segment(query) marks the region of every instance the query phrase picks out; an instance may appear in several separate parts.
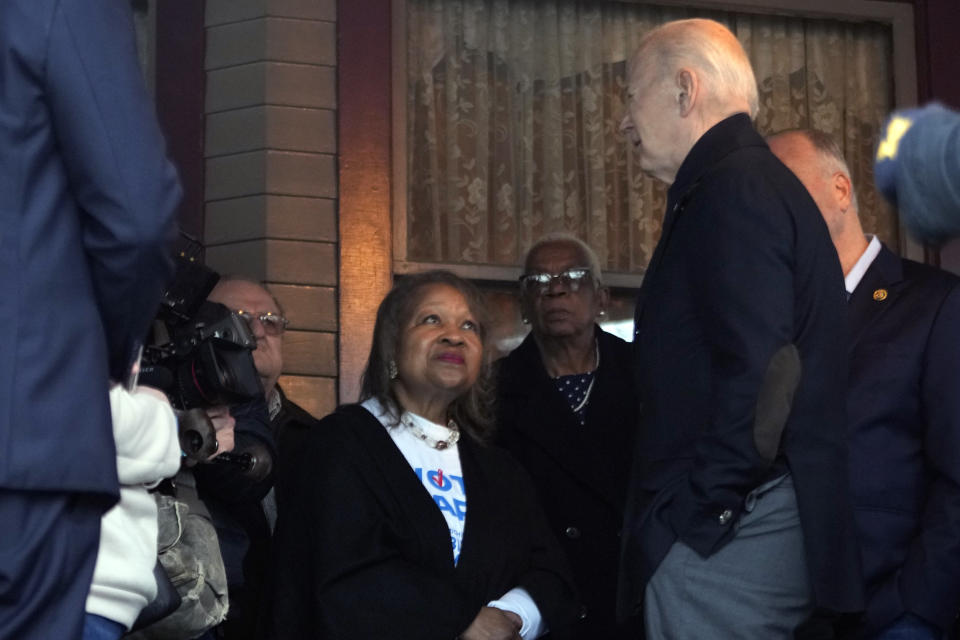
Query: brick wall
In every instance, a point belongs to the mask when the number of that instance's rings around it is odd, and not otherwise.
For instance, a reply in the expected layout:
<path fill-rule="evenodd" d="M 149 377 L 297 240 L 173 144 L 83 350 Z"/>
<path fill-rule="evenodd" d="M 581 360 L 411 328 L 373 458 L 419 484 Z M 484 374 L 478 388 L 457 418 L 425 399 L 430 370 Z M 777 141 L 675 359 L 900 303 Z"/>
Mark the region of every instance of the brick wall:
<path fill-rule="evenodd" d="M 264 282 L 282 304 L 291 323 L 284 341 L 284 373 L 279 383 L 294 400 L 320 418 L 336 407 L 338 362 L 337 263 L 336 0 L 206 0 L 205 205 L 204 237 L 207 263 L 219 272 L 243 275 Z"/>

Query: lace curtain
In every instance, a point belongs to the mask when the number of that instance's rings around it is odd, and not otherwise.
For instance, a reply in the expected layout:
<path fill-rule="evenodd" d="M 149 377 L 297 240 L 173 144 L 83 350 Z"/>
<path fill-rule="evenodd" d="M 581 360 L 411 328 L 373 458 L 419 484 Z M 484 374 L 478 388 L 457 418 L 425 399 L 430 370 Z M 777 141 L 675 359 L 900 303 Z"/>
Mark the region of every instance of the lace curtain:
<path fill-rule="evenodd" d="M 741 40 L 753 63 L 760 89 L 761 109 L 756 124 L 762 133 L 809 125 L 834 135 L 844 149 L 857 189 L 864 226 L 892 246 L 898 246 L 898 224 L 892 212 L 879 200 L 872 187 L 872 153 L 882 120 L 892 106 L 891 33 L 886 25 L 652 6 L 626 2 L 579 3 L 565 0 L 407 0 L 407 152 L 406 261 L 516 266 L 536 237 L 554 230 L 568 230 L 590 242 L 608 271 L 643 272 L 659 236 L 665 201 L 665 187 L 640 173 L 630 148 L 618 131 L 624 108 L 626 62 L 644 33 L 665 21 L 694 16 L 709 17 L 725 23 Z"/>

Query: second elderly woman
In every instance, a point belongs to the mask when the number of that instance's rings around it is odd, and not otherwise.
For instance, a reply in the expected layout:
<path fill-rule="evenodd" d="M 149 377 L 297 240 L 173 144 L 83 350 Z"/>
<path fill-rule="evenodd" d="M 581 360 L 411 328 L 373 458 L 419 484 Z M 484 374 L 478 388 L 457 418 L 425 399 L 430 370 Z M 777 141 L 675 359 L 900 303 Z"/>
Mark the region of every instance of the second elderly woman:
<path fill-rule="evenodd" d="M 601 285 L 601 270 L 596 256 L 587 244 L 568 234 L 551 234 L 541 239 L 528 251 L 521 283 L 521 311 L 532 330 L 521 345 L 498 363 L 499 440 L 517 457 L 533 478 L 552 529 L 560 539 L 570 561 L 585 607 L 575 628 L 577 639 L 640 637 L 636 619 L 617 626 L 615 612 L 619 541 L 636 420 L 636 407 L 629 344 L 596 325 L 609 303 L 609 292 Z"/>
<path fill-rule="evenodd" d="M 549 532 L 528 477 L 507 453 L 485 443 L 491 425 L 488 368 L 484 358 L 485 327 L 479 294 L 471 284 L 448 272 L 436 271 L 402 278 L 379 307 L 369 361 L 363 379 L 361 404 L 343 406 L 310 431 L 299 457 L 295 480 L 281 484 L 276 544 L 278 552 L 272 638 L 452 640 L 535 638 L 549 630 L 560 639 L 578 609 L 563 553 Z"/>

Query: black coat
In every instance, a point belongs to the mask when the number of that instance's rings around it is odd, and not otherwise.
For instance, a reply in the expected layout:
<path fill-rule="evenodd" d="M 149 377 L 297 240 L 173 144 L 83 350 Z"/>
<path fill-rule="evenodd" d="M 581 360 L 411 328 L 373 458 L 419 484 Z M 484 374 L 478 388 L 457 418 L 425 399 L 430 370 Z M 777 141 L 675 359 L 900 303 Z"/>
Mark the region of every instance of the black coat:
<path fill-rule="evenodd" d="M 272 558 L 272 533 L 264 507 L 265 500 L 248 501 L 243 505 L 234 505 L 233 514 L 245 541 L 242 558 L 242 584 L 232 585 L 229 593 L 230 607 L 227 618 L 220 626 L 218 638 L 229 640 L 259 640 L 262 636 L 262 628 L 265 623 L 271 587 L 269 583 Z M 276 453 L 269 462 L 273 471 L 270 475 L 276 488 L 274 499 L 277 505 L 281 492 L 280 485 L 289 474 L 285 470 L 305 463 L 298 459 L 298 444 L 319 421 L 298 405 L 287 398 L 279 386 L 275 389 L 280 398 L 280 411 L 269 421 L 269 430 L 276 444 Z"/>
<path fill-rule="evenodd" d="M 624 503 L 637 416 L 630 344 L 596 327 L 600 361 L 586 411 L 586 425 L 581 425 L 545 370 L 537 344 L 532 335 L 498 364 L 498 439 L 520 461 L 533 480 L 552 531 L 557 535 L 571 565 L 585 609 L 575 628 L 577 637 L 585 639 L 638 637 L 638 631 L 615 625 L 616 584 Z"/>
<path fill-rule="evenodd" d="M 270 428 L 266 404 L 262 396 L 254 400 L 230 407 L 230 413 L 236 419 L 234 454 L 255 450 L 261 452 L 259 458 L 269 458 L 270 464 L 266 467 L 259 467 L 267 473 L 250 474 L 237 464 L 214 461 L 197 465 L 193 471 L 196 478 L 198 494 L 209 510 L 218 538 L 228 583 L 229 609 L 226 620 L 222 624 L 223 635 L 229 640 L 253 640 L 260 608 L 260 591 L 266 575 L 265 570 L 269 551 L 270 531 L 263 512 L 262 501 L 275 482 L 274 463 L 277 457 L 276 445 Z"/>
<path fill-rule="evenodd" d="M 948 631 L 960 610 L 960 278 L 899 257 L 884 247 L 870 266 L 851 297 L 849 305 L 851 368 L 848 407 L 852 493 L 868 592 L 867 630 L 874 633 L 908 610 Z"/>
<path fill-rule="evenodd" d="M 528 590 L 557 638 L 575 617 L 577 607 L 569 571 L 556 540 L 549 534 L 528 477 L 504 451 L 461 437 L 459 450 L 468 505 L 461 555 L 454 566 L 448 524 L 381 423 L 359 405 L 347 405 L 321 421 L 302 443 L 302 455 L 312 463 L 296 467 L 297 482 L 285 483 L 276 535 L 276 580 L 270 638 L 451 640 L 466 629 L 483 606 L 519 585 Z"/>
<path fill-rule="evenodd" d="M 748 491 L 789 467 L 796 490 L 809 572 L 817 605 L 834 611 L 858 611 L 863 607 L 862 578 L 849 494 L 845 432 L 845 396 L 847 363 L 845 294 L 839 261 L 818 208 L 799 181 L 770 151 L 745 114 L 737 114 L 715 125 L 693 145 L 670 188 L 663 232 L 642 284 L 636 319 L 636 363 L 643 406 L 625 532 L 622 610 L 633 610 L 640 601 L 647 581 L 677 538 L 707 558 L 731 539 Z M 775 352 L 794 344 L 803 368 L 773 466 L 755 442 L 754 424 L 761 390 Z"/>

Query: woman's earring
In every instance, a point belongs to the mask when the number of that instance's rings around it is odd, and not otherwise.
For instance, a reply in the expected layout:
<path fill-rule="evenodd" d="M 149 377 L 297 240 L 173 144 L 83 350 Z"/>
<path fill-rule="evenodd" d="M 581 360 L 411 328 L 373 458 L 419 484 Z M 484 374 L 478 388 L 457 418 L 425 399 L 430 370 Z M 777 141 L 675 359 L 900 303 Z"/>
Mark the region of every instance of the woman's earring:
<path fill-rule="evenodd" d="M 524 316 L 521 318 L 522 324 L 528 325 L 530 322 L 528 318 Z"/>
<path fill-rule="evenodd" d="M 398 378 L 398 368 L 394 360 L 390 360 L 388 364 L 388 373 L 391 380 Z"/>
<path fill-rule="evenodd" d="M 598 316 L 602 317 L 606 315 L 606 311 L 604 309 L 600 309 L 598 313 Z"/>

